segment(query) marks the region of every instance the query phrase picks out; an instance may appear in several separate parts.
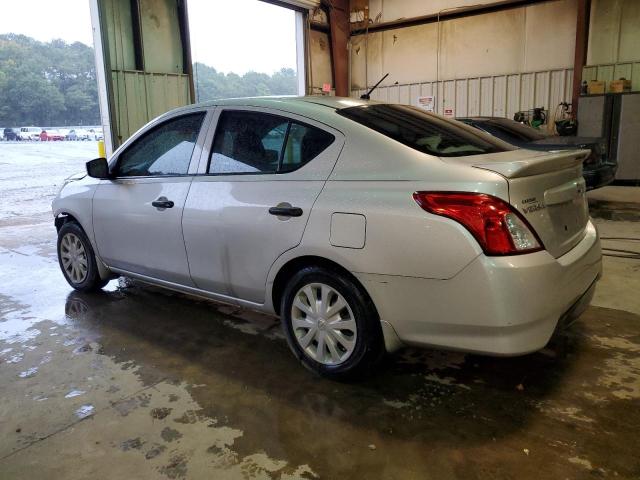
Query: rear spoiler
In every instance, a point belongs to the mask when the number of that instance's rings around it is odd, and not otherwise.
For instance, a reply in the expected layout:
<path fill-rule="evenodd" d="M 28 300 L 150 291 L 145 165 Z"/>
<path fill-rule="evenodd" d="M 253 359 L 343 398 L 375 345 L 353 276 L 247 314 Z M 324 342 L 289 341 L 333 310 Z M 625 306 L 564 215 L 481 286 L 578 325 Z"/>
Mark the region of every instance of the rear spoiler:
<path fill-rule="evenodd" d="M 544 155 L 537 155 L 519 160 L 495 162 L 490 161 L 485 163 L 480 162 L 471 164 L 475 167 L 492 171 L 497 173 L 507 178 L 516 178 L 537 175 L 571 168 L 582 164 L 591 154 L 590 150 L 564 150 L 560 151 L 551 151 Z"/>

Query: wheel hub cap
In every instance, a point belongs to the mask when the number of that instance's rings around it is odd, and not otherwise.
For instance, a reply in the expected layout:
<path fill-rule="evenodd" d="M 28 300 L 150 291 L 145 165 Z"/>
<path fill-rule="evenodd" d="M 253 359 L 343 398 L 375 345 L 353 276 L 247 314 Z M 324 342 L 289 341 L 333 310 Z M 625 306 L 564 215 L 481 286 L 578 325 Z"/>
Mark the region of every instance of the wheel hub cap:
<path fill-rule="evenodd" d="M 342 295 L 335 289 L 325 284 L 319 283 L 314 283 L 302 287 L 295 295 L 291 313 L 292 326 L 296 340 L 306 355 L 317 362 L 327 365 L 334 365 L 342 363 L 350 357 L 356 345 L 357 333 L 357 327 L 352 310 Z"/>
<path fill-rule="evenodd" d="M 69 279 L 76 284 L 80 284 L 86 279 L 88 271 L 88 261 L 87 254 L 83 245 L 78 236 L 72 233 L 68 233 L 63 236 L 60 245 L 60 257 L 63 268 Z"/>

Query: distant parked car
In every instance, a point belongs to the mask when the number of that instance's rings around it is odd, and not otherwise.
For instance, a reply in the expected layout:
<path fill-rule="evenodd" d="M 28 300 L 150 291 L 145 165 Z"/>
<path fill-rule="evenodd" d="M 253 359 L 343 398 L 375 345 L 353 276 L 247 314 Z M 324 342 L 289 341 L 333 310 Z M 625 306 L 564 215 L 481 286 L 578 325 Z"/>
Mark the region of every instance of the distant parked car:
<path fill-rule="evenodd" d="M 471 117 L 469 118 L 458 118 L 458 120 L 481 130 L 513 145 L 523 148 L 533 150 L 551 151 L 575 149 L 591 149 L 591 154 L 583 163 L 583 175 L 588 190 L 599 188 L 611 183 L 614 179 L 618 164 L 609 161 L 604 141 L 600 138 L 592 137 L 562 136 L 549 135 L 542 131 L 506 118 L 496 117 Z"/>
<path fill-rule="evenodd" d="M 49 130 L 42 130 L 39 137 L 40 141 L 59 141 L 64 140 L 64 136 L 59 130 L 51 129 Z"/>
<path fill-rule="evenodd" d="M 79 140 L 90 140 L 90 135 L 88 131 L 84 129 L 77 129 L 76 132 L 76 134 Z"/>
<path fill-rule="evenodd" d="M 20 140 L 35 141 L 40 140 L 40 135 L 43 129 L 39 127 L 21 127 L 18 135 Z"/>
<path fill-rule="evenodd" d="M 104 136 L 102 128 L 92 128 L 88 130 L 90 140 L 103 140 Z"/>
<path fill-rule="evenodd" d="M 89 134 L 86 130 L 80 129 L 71 129 L 66 135 L 66 139 L 72 141 L 89 140 Z"/>
<path fill-rule="evenodd" d="M 62 137 L 61 141 L 62 140 L 66 140 L 67 138 L 67 136 L 70 130 L 68 129 L 59 129 L 58 132 Z"/>
<path fill-rule="evenodd" d="M 5 128 L 3 131 L 4 140 L 7 141 L 15 141 L 19 140 L 19 136 L 18 134 L 19 130 L 15 128 Z"/>

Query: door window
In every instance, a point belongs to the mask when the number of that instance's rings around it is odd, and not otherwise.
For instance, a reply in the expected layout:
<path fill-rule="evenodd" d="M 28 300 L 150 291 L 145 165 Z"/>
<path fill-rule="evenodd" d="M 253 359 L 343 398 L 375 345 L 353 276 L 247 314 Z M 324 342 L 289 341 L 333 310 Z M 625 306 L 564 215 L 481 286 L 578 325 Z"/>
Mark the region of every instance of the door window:
<path fill-rule="evenodd" d="M 197 112 L 199 113 L 186 115 L 171 119 L 154 128 L 135 141 L 125 150 L 120 154 L 115 173 L 115 177 L 140 176 L 171 176 L 187 174 L 190 161 L 205 114 L 205 112 Z"/>
<path fill-rule="evenodd" d="M 294 122 L 284 117 L 263 113 L 243 111 L 226 111 L 221 114 L 218 124 L 208 170 L 209 174 L 287 173 L 296 169 L 313 159 L 333 142 L 334 136 L 320 129 Z"/>
<path fill-rule="evenodd" d="M 226 111 L 221 114 L 215 136 L 208 172 L 212 174 L 267 173 L 276 173 L 281 151 L 285 140 L 288 123 L 287 119 L 277 116 L 253 112 L 233 111 Z"/>
<path fill-rule="evenodd" d="M 328 147 L 333 142 L 335 137 L 327 132 L 317 128 L 296 123 L 291 123 L 287 139 L 286 147 L 284 153 L 279 171 L 283 173 L 293 171 L 312 160 Z"/>

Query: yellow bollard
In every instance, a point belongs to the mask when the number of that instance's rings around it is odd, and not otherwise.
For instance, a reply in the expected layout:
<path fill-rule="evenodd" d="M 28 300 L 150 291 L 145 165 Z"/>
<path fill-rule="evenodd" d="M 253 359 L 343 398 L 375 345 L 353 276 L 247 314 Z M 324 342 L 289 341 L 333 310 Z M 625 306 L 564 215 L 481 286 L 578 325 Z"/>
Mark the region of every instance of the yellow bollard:
<path fill-rule="evenodd" d="M 106 158 L 106 153 L 105 144 L 103 140 L 99 140 L 98 143 L 98 157 L 101 158 Z"/>

